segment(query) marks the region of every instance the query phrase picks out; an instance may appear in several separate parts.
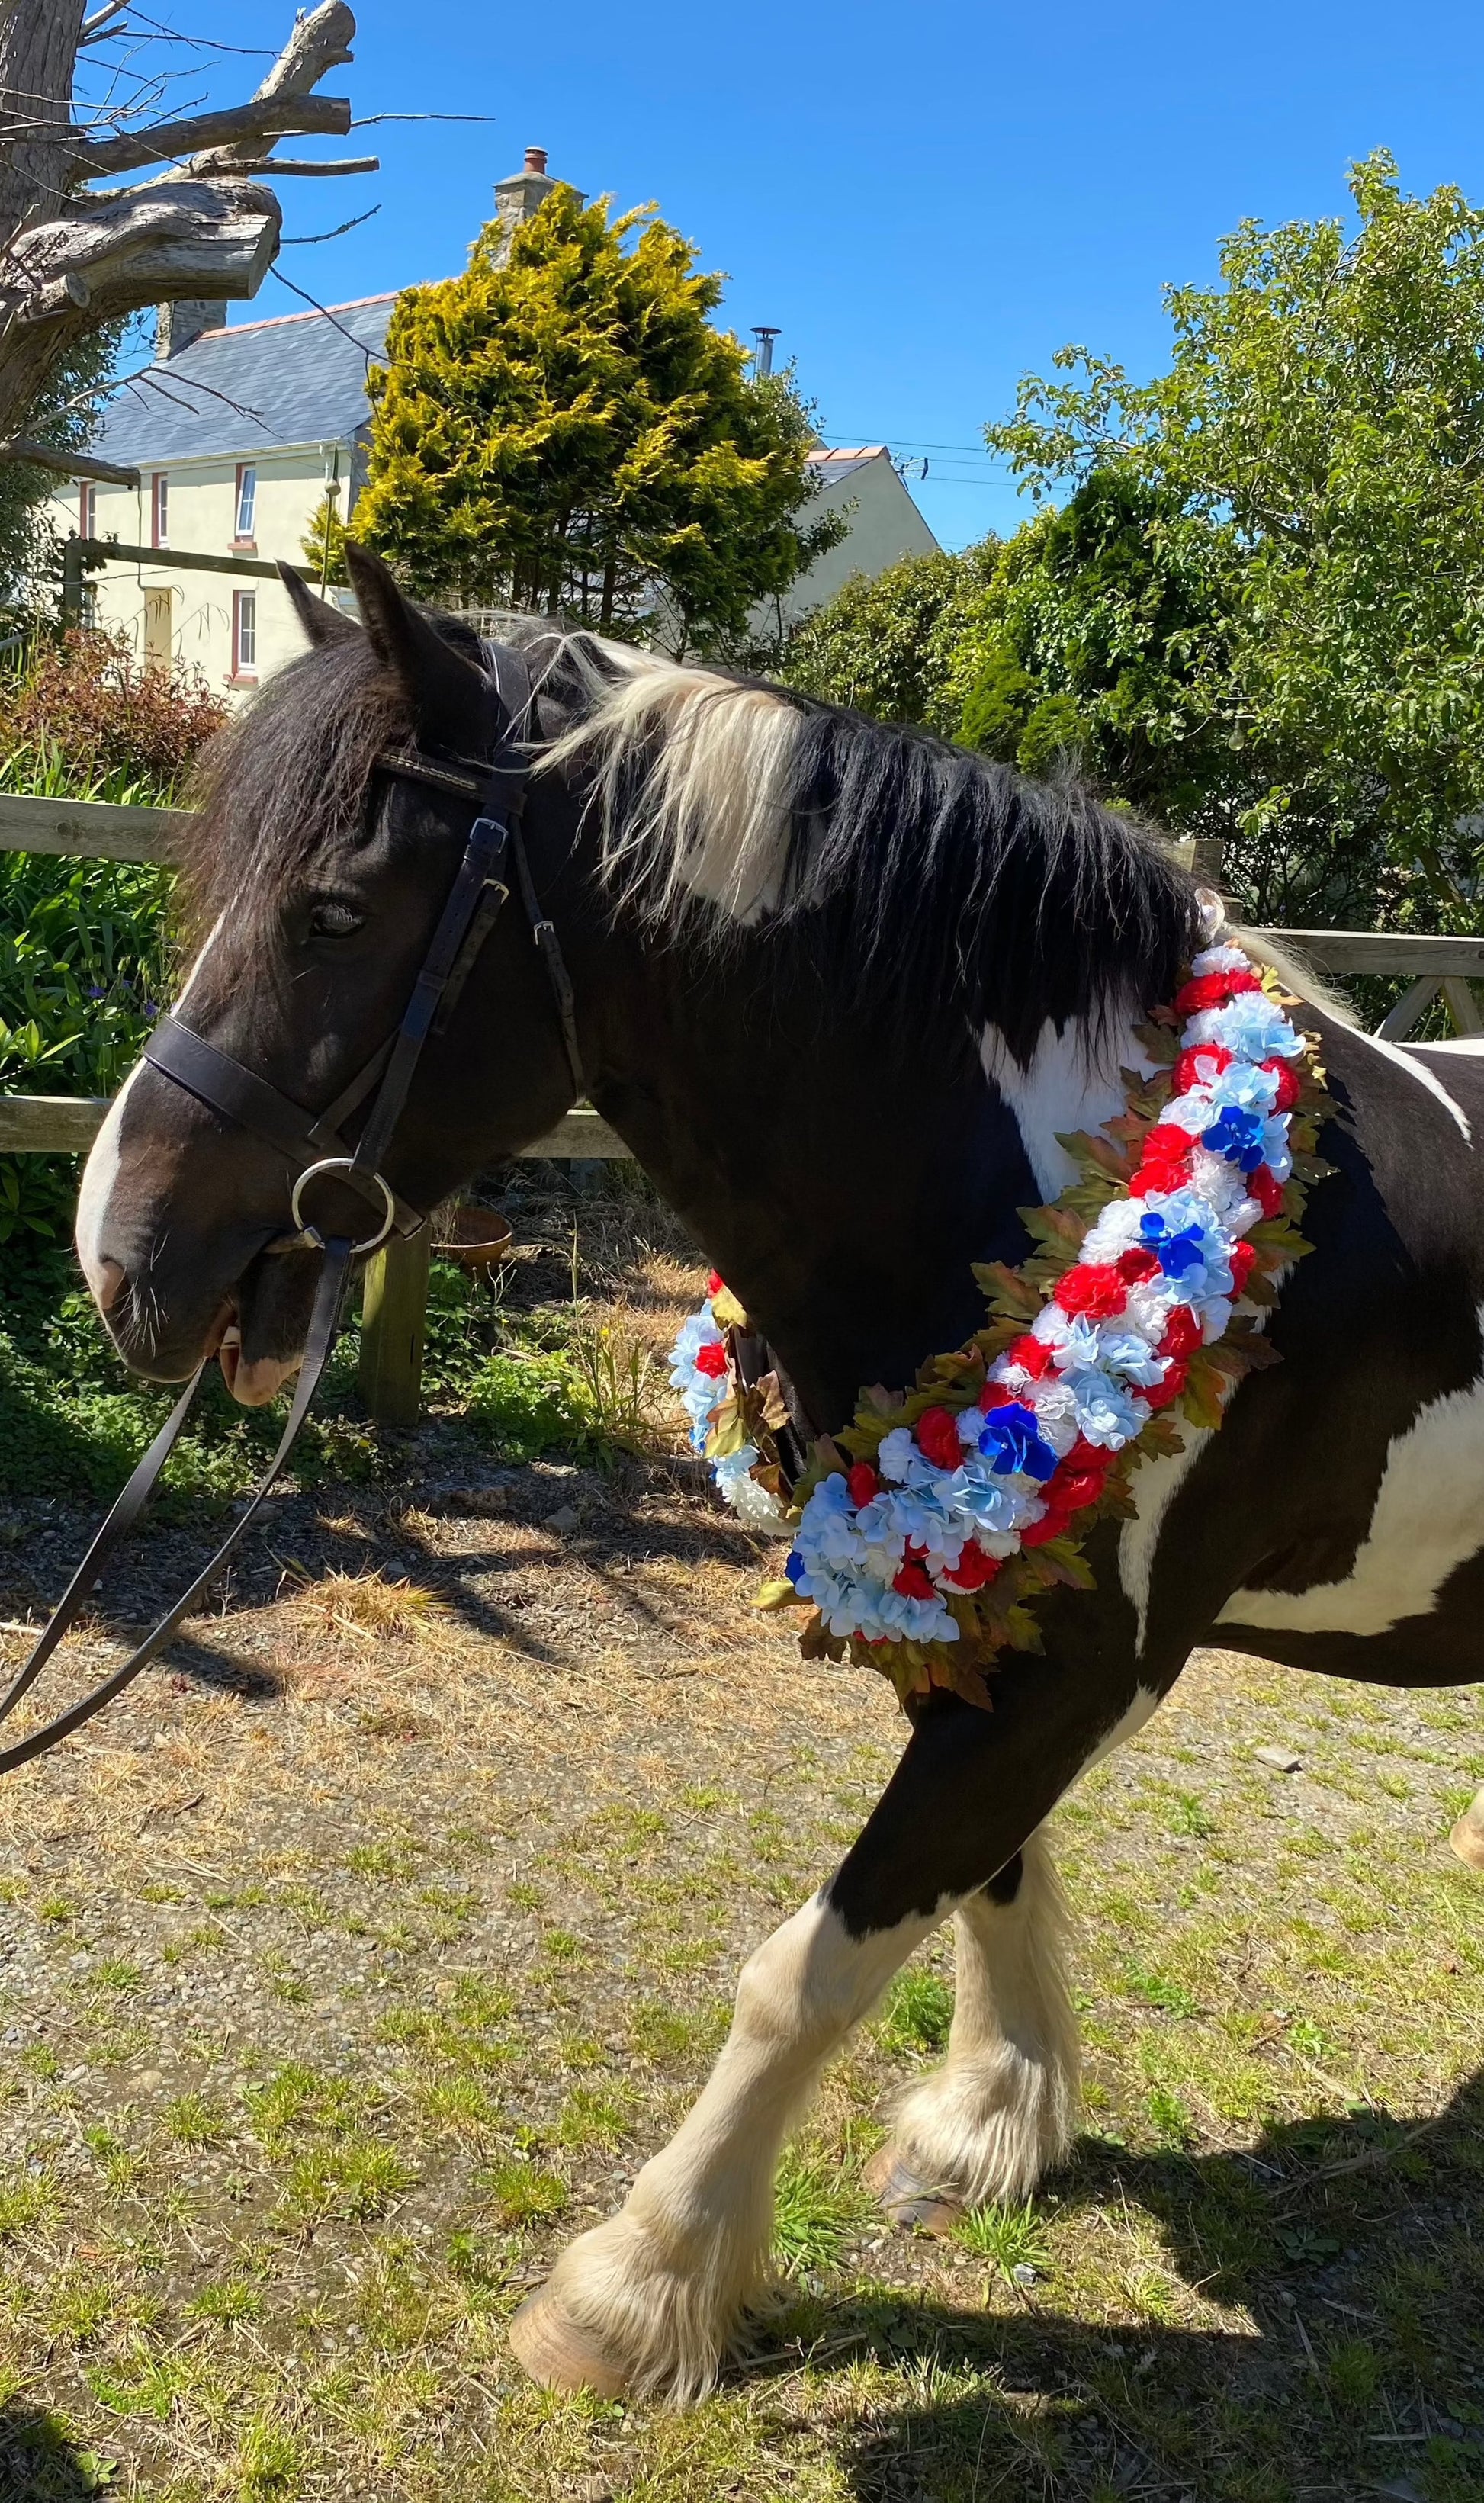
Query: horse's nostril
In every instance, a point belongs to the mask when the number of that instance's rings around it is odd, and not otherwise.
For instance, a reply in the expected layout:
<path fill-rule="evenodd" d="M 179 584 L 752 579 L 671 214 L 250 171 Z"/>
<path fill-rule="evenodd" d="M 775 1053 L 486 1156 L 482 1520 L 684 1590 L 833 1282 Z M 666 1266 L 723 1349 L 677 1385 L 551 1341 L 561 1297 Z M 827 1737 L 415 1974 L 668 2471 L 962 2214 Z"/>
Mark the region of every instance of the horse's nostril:
<path fill-rule="evenodd" d="M 108 1312 L 117 1301 L 126 1283 L 126 1273 L 119 1263 L 110 1258 L 100 1257 L 97 1262 L 94 1288 L 94 1297 L 100 1312 Z"/>

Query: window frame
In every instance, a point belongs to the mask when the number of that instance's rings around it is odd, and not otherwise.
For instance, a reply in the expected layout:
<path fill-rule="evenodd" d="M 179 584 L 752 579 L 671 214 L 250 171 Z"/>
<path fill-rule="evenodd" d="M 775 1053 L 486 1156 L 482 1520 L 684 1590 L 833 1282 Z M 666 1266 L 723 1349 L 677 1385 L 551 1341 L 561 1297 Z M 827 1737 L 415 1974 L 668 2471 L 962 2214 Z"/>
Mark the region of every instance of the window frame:
<path fill-rule="evenodd" d="M 79 489 L 79 535 L 86 539 L 96 537 L 96 504 L 97 489 L 94 481 L 82 480 Z"/>
<path fill-rule="evenodd" d="M 257 634 L 257 591 L 239 588 L 233 590 L 231 636 L 231 684 L 258 683 Z M 244 654 L 244 639 L 251 642 L 251 656 Z M 250 608 L 250 614 L 244 618 L 244 608 Z"/>
<path fill-rule="evenodd" d="M 256 461 L 237 463 L 234 497 L 233 546 L 256 547 L 257 464 Z M 243 527 L 244 491 L 250 479 L 252 484 L 247 515 L 247 528 Z"/>
<path fill-rule="evenodd" d="M 151 495 L 151 514 L 152 547 L 168 548 L 168 472 L 155 472 L 152 474 Z"/>

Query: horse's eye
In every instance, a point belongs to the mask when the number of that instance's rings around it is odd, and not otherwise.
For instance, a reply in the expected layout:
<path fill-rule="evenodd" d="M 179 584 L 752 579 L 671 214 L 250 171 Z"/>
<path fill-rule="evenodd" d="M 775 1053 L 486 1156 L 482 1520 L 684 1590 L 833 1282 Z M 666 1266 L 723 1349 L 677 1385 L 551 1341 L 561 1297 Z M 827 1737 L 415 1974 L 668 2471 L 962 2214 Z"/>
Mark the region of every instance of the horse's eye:
<path fill-rule="evenodd" d="M 343 903 L 330 900 L 316 905 L 311 910 L 309 924 L 311 935 L 318 938 L 336 938 L 350 935 L 363 926 L 364 916 Z"/>

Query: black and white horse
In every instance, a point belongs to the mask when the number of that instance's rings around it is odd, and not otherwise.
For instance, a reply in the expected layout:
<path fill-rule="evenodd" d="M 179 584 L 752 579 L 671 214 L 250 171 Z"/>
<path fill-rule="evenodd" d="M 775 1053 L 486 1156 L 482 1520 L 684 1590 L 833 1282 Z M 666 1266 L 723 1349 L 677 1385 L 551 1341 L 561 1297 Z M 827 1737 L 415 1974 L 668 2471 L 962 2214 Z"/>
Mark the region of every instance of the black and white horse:
<path fill-rule="evenodd" d="M 946 2063 L 909 2094 L 877 2178 L 891 2211 L 1024 2195 L 1072 2140 L 1079 2060 L 1045 1820 L 1079 1775 L 1148 1718 L 1196 1645 L 1212 1641 L 1301 1667 L 1407 1687 L 1484 1678 L 1484 1061 L 1467 1046 L 1396 1046 L 1363 1035 L 1322 1001 L 1313 1011 L 1337 1113 L 1322 1143 L 1337 1173 L 1313 1190 L 1305 1225 L 1317 1249 L 1287 1280 L 1270 1329 L 1285 1360 L 1242 1383 L 1220 1432 L 1187 1430 L 1185 1453 L 1136 1472 L 1137 1517 L 1092 1534 L 1096 1587 L 1044 1604 L 1045 1657 L 1004 1655 L 988 1714 L 937 1693 L 915 1714 L 900 1766 L 842 1867 L 744 1965 L 728 2044 L 681 2131 L 641 2172 L 621 2213 L 572 2246 L 514 2327 L 516 2353 L 549 2383 L 694 2394 L 706 2387 L 766 2268 L 776 2158 L 825 2063 L 920 1939 L 954 1914 L 958 2000 Z M 1095 1126 L 1121 1106 L 1134 1022 L 1171 992 L 1198 929 L 1194 889 L 1165 849 L 1085 796 L 1034 788 L 956 749 L 705 669 L 550 634 L 526 650 L 538 687 L 526 831 L 535 878 L 570 968 L 589 1092 L 766 1332 L 817 1427 L 843 1423 L 863 1382 L 901 1383 L 983 1321 L 971 1262 L 1026 1254 L 1018 1207 L 1053 1197 L 1070 1173 L 1056 1134 Z M 466 760 L 491 754 L 503 725 L 499 692 L 468 631 L 412 610 L 382 567 L 355 559 L 364 632 L 304 599 L 312 650 L 269 684 L 220 758 L 189 874 L 203 940 L 179 1008 L 187 1023 L 306 1106 L 328 1105 L 396 1025 L 466 839 L 470 802 L 374 770 L 390 741 Z M 227 1332 L 237 1396 L 267 1399 L 299 1359 L 317 1260 L 267 1250 L 286 1233 L 286 1172 L 274 1152 L 141 1063 L 109 1116 L 86 1171 L 77 1234 L 84 1269 L 121 1349 L 141 1373 L 177 1380 Z M 574 1092 L 558 1015 L 526 922 L 506 914 L 486 945 L 445 1036 L 429 1046 L 388 1164 L 395 1189 L 422 1208 L 552 1128 Z"/>

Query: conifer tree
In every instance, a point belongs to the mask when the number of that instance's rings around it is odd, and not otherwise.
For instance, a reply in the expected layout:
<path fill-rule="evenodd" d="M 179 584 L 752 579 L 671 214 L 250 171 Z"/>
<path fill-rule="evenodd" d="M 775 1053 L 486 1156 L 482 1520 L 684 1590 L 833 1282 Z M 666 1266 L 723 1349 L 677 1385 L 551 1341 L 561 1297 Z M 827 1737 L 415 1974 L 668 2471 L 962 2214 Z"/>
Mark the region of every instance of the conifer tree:
<path fill-rule="evenodd" d="M 385 554 L 422 595 L 459 604 L 508 604 L 573 616 L 604 633 L 651 634 L 673 651 L 740 649 L 753 604 L 781 591 L 845 530 L 839 515 L 810 516 L 811 426 L 788 375 L 751 379 L 743 347 L 708 322 L 722 292 L 719 277 L 696 270 L 694 249 L 648 210 L 616 217 L 560 185 L 507 241 L 499 223 L 483 229 L 463 276 L 406 291 L 392 317 L 387 366 L 370 374 L 373 411 L 369 480 L 354 513 L 353 533 Z"/>

